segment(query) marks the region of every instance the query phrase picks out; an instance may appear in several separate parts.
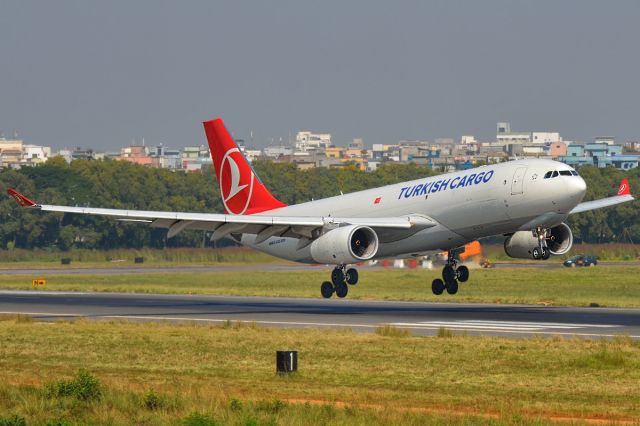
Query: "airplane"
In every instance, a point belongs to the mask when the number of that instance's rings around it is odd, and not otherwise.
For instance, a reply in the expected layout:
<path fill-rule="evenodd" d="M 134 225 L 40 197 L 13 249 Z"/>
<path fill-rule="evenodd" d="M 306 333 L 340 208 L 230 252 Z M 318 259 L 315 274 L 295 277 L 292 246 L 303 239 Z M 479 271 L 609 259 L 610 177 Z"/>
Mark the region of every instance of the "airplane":
<path fill-rule="evenodd" d="M 522 159 L 424 178 L 293 205 L 286 205 L 273 196 L 261 181 L 228 132 L 221 118 L 203 122 L 226 214 L 130 210 L 38 204 L 11 188 L 6 191 L 24 207 L 45 211 L 103 216 L 168 229 L 168 239 L 187 229 L 210 231 L 212 241 L 227 237 L 239 243 L 284 259 L 306 263 L 335 265 L 329 281 L 323 281 L 320 288 L 323 298 L 347 296 L 349 287 L 359 281 L 358 271 L 352 265 L 368 260 L 392 257 L 415 257 L 445 250 L 448 254 L 441 278 L 432 280 L 432 292 L 437 295 L 458 293 L 459 284 L 469 280 L 469 269 L 460 263 L 459 256 L 468 242 L 491 236 L 505 235 L 504 250 L 510 257 L 540 260 L 567 253 L 573 245 L 573 233 L 565 221 L 569 215 L 615 205 L 633 200 L 627 179 L 622 180 L 617 195 L 593 201 L 582 202 L 587 184 L 572 167 L 560 162 L 543 159 Z"/>

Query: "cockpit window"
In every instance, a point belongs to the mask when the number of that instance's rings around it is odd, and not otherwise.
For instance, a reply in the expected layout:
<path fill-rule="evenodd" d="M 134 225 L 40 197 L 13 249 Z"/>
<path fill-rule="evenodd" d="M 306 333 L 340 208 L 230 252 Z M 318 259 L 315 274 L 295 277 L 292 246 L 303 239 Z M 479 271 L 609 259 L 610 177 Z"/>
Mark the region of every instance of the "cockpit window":
<path fill-rule="evenodd" d="M 572 175 L 571 171 L 567 170 L 561 170 L 560 173 L 560 175 L 565 176 L 570 176 Z"/>
<path fill-rule="evenodd" d="M 571 170 L 571 174 L 574 176 L 579 176 L 578 172 L 574 170 Z"/>
<path fill-rule="evenodd" d="M 553 171 L 552 178 L 554 178 L 558 176 L 559 175 L 558 171 Z"/>
<path fill-rule="evenodd" d="M 548 171 L 544 176 L 544 179 L 546 179 L 550 178 L 553 172 L 552 171 Z"/>

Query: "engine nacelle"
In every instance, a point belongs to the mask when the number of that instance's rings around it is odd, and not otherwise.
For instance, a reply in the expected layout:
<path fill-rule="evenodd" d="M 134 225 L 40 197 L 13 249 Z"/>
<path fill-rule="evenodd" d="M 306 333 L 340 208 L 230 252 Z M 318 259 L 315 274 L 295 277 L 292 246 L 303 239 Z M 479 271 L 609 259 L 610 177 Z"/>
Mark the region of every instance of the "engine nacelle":
<path fill-rule="evenodd" d="M 343 264 L 354 263 L 370 259 L 375 255 L 378 249 L 378 237 L 374 230 L 366 226 L 354 225 L 350 225 L 330 230 L 312 242 L 310 248 L 311 256 L 315 262 L 325 264 Z"/>
<path fill-rule="evenodd" d="M 504 241 L 504 249 L 507 255 L 514 258 L 520 258 L 529 259 L 533 258 L 532 250 L 538 246 L 538 241 L 531 231 L 518 231 Z M 566 253 L 571 249 L 573 242 L 573 236 L 570 227 L 564 223 L 549 229 L 549 235 L 546 240 L 547 246 L 551 254 L 556 255 L 561 255 Z"/>

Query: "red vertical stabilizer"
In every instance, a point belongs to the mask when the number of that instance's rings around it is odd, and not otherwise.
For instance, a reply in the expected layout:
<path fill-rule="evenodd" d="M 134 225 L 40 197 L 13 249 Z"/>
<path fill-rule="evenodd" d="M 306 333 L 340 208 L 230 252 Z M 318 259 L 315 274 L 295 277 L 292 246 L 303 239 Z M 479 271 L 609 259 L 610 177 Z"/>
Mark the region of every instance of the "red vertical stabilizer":
<path fill-rule="evenodd" d="M 620 183 L 617 195 L 620 196 L 631 195 L 628 179 L 624 178 Z"/>
<path fill-rule="evenodd" d="M 203 123 L 224 206 L 227 213 L 237 215 L 258 213 L 286 206 L 286 205 L 275 198 L 261 182 L 226 129 L 222 119 L 218 118 Z"/>

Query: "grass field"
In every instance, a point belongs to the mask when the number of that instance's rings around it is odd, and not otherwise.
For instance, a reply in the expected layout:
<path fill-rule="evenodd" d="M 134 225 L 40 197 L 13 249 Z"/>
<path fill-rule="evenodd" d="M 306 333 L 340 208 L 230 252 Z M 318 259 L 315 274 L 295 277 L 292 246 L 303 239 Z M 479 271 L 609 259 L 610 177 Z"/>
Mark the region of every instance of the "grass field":
<path fill-rule="evenodd" d="M 286 263 L 288 262 L 251 249 L 240 247 L 229 247 L 220 249 L 204 248 L 128 249 L 101 250 L 73 249 L 68 251 L 50 250 L 28 250 L 22 249 L 0 250 L 0 269 L 70 267 L 132 267 L 135 257 L 143 257 L 145 262 L 138 267 L 152 266 L 233 264 Z M 577 253 L 587 253 L 599 256 L 601 261 L 630 262 L 640 261 L 640 245 L 626 244 L 576 244 L 570 253 L 559 257 L 554 257 L 554 261 L 561 261 Z M 502 245 L 484 245 L 484 254 L 490 261 L 523 263 L 529 261 L 522 259 L 514 259 L 507 256 Z M 61 258 L 69 258 L 72 262 L 71 266 L 60 266 Z"/>
<path fill-rule="evenodd" d="M 144 258 L 144 263 L 134 265 L 138 267 L 176 266 L 183 265 L 194 266 L 198 265 L 237 264 L 246 264 L 287 263 L 287 262 L 269 255 L 251 249 L 240 247 L 231 247 L 220 249 L 170 248 L 164 249 L 138 249 L 90 250 L 76 249 L 67 251 L 49 250 L 25 250 L 21 249 L 5 250 L 0 250 L 0 269 L 47 268 L 99 267 L 105 268 L 133 267 L 136 256 Z M 71 260 L 71 266 L 61 265 L 61 258 L 67 258 Z"/>
<path fill-rule="evenodd" d="M 624 337 L 611 341 L 567 340 L 560 338 L 510 339 L 453 335 L 443 331 L 439 337 L 410 337 L 387 329 L 375 334 L 325 330 L 262 329 L 249 324 L 227 324 L 217 327 L 167 324 L 75 321 L 52 323 L 33 322 L 27 317 L 2 317 L 0 323 L 0 412 L 5 420 L 14 415 L 26 418 L 29 424 L 177 424 L 190 417 L 192 424 L 215 424 L 195 421 L 207 418 L 221 424 L 446 424 L 537 424 L 557 420 L 581 422 L 612 421 L 640 421 L 640 344 Z M 299 351 L 299 372 L 289 378 L 275 375 L 275 350 L 294 349 Z M 82 369 L 99 381 L 96 393 L 87 384 L 83 395 L 74 386 L 51 385 L 72 378 Z"/>
<path fill-rule="evenodd" d="M 360 282 L 350 289 L 348 297 L 352 299 L 369 299 L 417 301 L 511 303 L 586 306 L 595 305 L 611 307 L 640 307 L 640 266 L 599 266 L 594 268 L 528 269 L 524 268 L 476 269 L 471 271 L 470 281 L 460 285 L 459 294 L 435 296 L 431 293 L 430 282 L 441 273 L 439 269 L 429 270 L 405 270 L 361 269 Z M 319 288 L 321 282 L 328 279 L 329 271 L 263 272 L 250 271 L 215 273 L 171 273 L 80 275 L 0 275 L 0 289 L 32 289 L 32 278 L 47 278 L 47 285 L 38 289 L 69 291 L 128 292 L 257 296 L 320 297 Z"/>

